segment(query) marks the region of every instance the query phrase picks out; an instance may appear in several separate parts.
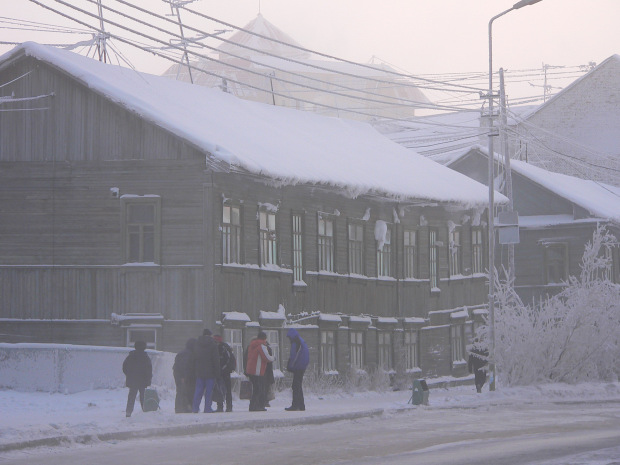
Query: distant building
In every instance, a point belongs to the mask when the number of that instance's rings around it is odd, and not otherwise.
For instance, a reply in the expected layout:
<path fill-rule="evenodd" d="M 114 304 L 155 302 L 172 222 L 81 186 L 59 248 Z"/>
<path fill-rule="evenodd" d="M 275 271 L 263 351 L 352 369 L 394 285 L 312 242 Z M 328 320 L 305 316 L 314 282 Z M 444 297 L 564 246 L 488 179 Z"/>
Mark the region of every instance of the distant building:
<path fill-rule="evenodd" d="M 219 89 L 242 98 L 268 104 L 315 112 L 321 115 L 368 121 L 376 117 L 395 118 L 407 118 L 415 115 L 416 104 L 425 105 L 430 103 L 423 93 L 409 80 L 394 74 L 395 70 L 384 64 L 360 66 L 345 62 L 314 57 L 290 37 L 260 15 L 227 39 L 207 59 L 190 60 L 192 81 L 196 84 Z M 174 65 L 163 74 L 168 77 L 190 82 L 190 73 L 186 65 Z"/>
<path fill-rule="evenodd" d="M 620 241 L 620 188 L 613 186 L 548 171 L 514 159 L 511 164 L 514 209 L 519 215 L 519 243 L 514 246 L 516 276 L 514 285 L 517 292 L 526 304 L 546 298 L 559 292 L 566 286 L 569 276 L 579 276 L 586 243 L 590 242 L 597 227 L 602 225 Z M 485 184 L 488 177 L 488 157 L 486 148 L 472 147 L 466 150 L 454 151 L 433 158 L 440 163 Z M 620 284 L 620 245 L 604 251 L 611 260 L 611 267 L 607 272 L 612 282 Z M 503 245 L 496 241 L 496 266 L 499 270 L 508 268 L 508 245 Z M 504 164 L 497 158 L 495 186 L 504 185 Z"/>

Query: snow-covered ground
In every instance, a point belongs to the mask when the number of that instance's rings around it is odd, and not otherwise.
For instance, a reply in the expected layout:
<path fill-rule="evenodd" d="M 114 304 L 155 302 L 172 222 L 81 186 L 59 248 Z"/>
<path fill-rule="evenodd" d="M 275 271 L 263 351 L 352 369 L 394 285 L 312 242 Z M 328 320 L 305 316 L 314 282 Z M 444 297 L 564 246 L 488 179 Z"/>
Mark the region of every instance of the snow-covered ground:
<path fill-rule="evenodd" d="M 512 388 L 500 388 L 490 393 L 486 387 L 482 394 L 476 394 L 473 386 L 463 386 L 448 388 L 430 388 L 428 407 L 409 405 L 410 391 L 346 393 L 323 395 L 306 394 L 306 412 L 287 412 L 283 409 L 290 404 L 290 390 L 280 392 L 267 412 L 248 412 L 248 401 L 235 399 L 233 413 L 199 414 L 174 414 L 174 390 L 160 389 L 161 402 L 159 411 L 144 413 L 138 410 L 130 419 L 124 416 L 127 389 L 114 389 L 92 390 L 71 394 L 0 390 L 0 450 L 9 448 L 16 443 L 26 443 L 42 439 L 62 437 L 69 442 L 92 435 L 111 433 L 134 432 L 150 429 L 168 430 L 226 422 L 238 422 L 247 426 L 254 420 L 261 419 L 265 425 L 271 423 L 275 425 L 282 419 L 314 419 L 336 415 L 347 415 L 357 412 L 376 413 L 378 409 L 387 412 L 403 409 L 436 409 L 514 406 L 515 411 L 524 403 L 620 401 L 620 383 L 591 383 L 575 385 L 553 384 L 532 387 Z M 620 457 L 620 447 L 579 457 L 580 464 L 609 464 L 609 460 Z"/>

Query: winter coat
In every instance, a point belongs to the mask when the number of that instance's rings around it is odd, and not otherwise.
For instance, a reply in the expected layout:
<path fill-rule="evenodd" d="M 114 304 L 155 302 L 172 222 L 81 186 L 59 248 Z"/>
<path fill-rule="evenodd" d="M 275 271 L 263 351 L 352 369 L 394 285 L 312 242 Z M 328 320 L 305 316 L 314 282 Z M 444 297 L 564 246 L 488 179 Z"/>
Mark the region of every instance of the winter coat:
<path fill-rule="evenodd" d="M 123 363 L 123 372 L 126 376 L 126 386 L 130 388 L 145 388 L 151 384 L 152 376 L 152 365 L 149 357 L 144 350 L 137 349 L 130 352 Z"/>
<path fill-rule="evenodd" d="M 473 373 L 483 368 L 488 362 L 488 357 L 489 353 L 488 350 L 477 347 L 474 346 L 471 350 L 468 360 L 468 369 L 469 373 Z"/>
<path fill-rule="evenodd" d="M 236 359 L 233 352 L 231 348 L 228 344 L 224 342 L 220 342 L 218 345 L 218 351 L 219 353 L 221 370 L 223 374 L 229 374 L 236 370 Z"/>
<path fill-rule="evenodd" d="M 287 365 L 287 370 L 290 371 L 305 370 L 309 363 L 309 350 L 307 345 L 295 329 L 292 328 L 288 330 L 287 336 L 291 343 L 289 359 Z"/>
<path fill-rule="evenodd" d="M 194 355 L 194 366 L 196 378 L 201 378 L 205 379 L 214 378 L 221 378 L 221 373 L 218 343 L 210 336 L 206 335 L 202 335 L 197 340 Z"/>
<path fill-rule="evenodd" d="M 264 376 L 268 362 L 273 362 L 276 358 L 269 354 L 265 339 L 253 339 L 250 343 L 248 350 L 246 370 L 246 375 Z"/>
<path fill-rule="evenodd" d="M 192 338 L 187 341 L 185 349 L 180 352 L 176 355 L 173 367 L 173 374 L 175 379 L 183 379 L 189 382 L 195 381 L 194 368 L 195 361 L 194 350 L 196 343 L 196 339 Z"/>

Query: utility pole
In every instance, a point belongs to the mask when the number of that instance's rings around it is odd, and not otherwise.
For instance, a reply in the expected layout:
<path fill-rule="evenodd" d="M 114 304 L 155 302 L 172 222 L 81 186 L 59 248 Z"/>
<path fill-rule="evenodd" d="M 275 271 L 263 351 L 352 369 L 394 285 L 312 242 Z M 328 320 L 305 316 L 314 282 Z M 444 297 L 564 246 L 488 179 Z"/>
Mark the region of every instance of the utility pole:
<path fill-rule="evenodd" d="M 95 38 L 96 42 L 96 47 L 99 59 L 100 62 L 108 63 L 108 55 L 106 45 L 106 41 L 109 36 L 105 31 L 103 16 L 102 0 L 98 0 L 97 4 L 98 6 L 98 13 L 100 24 L 100 31 Z"/>
<path fill-rule="evenodd" d="M 500 68 L 499 72 L 500 88 L 500 139 L 503 151 L 505 179 L 505 193 L 509 200 L 508 207 L 508 212 L 514 212 L 512 182 L 509 147 L 507 129 L 507 106 L 504 82 L 504 69 Z M 515 276 L 515 267 L 514 244 L 509 242 L 508 247 L 508 253 L 509 263 L 508 272 L 509 274 L 508 279 L 509 283 Z"/>
<path fill-rule="evenodd" d="M 196 0 L 163 0 L 170 4 L 172 16 L 176 15 L 178 22 L 180 30 L 181 39 L 179 44 L 184 48 L 183 57 L 181 61 L 185 61 L 188 70 L 190 81 L 193 85 L 193 78 L 187 50 L 187 40 L 185 39 L 183 26 L 182 23 L 179 8 L 189 3 L 191 3 Z M 180 73 L 182 64 L 179 64 L 176 79 L 178 80 Z"/>

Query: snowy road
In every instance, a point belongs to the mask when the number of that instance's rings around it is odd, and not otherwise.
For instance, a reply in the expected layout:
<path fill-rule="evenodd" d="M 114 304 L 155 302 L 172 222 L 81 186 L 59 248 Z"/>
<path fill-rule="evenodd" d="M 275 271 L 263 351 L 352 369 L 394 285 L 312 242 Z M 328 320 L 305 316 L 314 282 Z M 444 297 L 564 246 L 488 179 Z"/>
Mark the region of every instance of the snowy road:
<path fill-rule="evenodd" d="M 263 465 L 356 464 L 409 465 L 413 464 L 436 465 L 444 464 L 459 465 L 490 463 L 496 465 L 531 464 L 542 465 L 605 464 L 620 463 L 620 401 L 607 401 L 587 403 L 569 402 L 539 402 L 518 405 L 490 404 L 472 407 L 420 408 L 390 413 L 377 417 L 322 425 L 235 431 L 186 437 L 148 439 L 13 452 L 0 459 L 0 464 L 22 465 L 86 463 L 94 465 L 117 465 L 122 462 L 137 465 L 242 464 Z"/>

